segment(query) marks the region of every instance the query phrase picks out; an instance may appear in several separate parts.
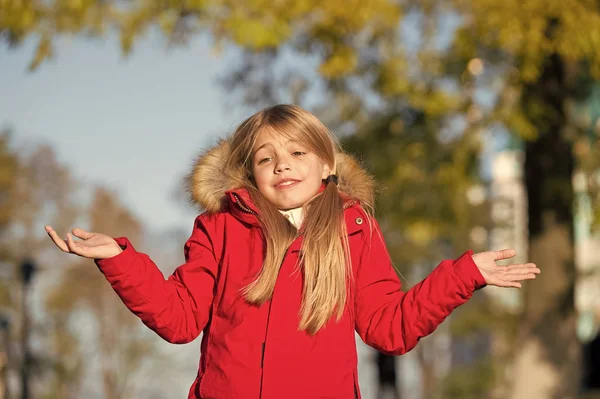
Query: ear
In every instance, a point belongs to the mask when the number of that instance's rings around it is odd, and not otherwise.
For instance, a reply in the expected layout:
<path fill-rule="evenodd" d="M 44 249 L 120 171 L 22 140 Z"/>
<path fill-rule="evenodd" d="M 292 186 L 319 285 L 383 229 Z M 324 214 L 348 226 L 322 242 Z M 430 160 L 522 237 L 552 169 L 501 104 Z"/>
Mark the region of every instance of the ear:
<path fill-rule="evenodd" d="M 332 171 L 330 167 L 326 162 L 325 164 L 324 162 L 323 167 L 322 179 L 326 179 L 331 173 L 332 175 Z"/>

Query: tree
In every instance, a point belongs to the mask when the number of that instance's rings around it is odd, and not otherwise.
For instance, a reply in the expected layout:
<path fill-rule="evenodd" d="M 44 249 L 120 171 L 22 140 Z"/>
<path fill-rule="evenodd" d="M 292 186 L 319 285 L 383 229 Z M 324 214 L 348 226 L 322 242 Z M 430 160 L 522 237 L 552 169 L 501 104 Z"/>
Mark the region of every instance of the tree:
<path fill-rule="evenodd" d="M 15 183 L 15 177 L 18 164 L 18 159 L 12 148 L 10 148 L 10 136 L 8 132 L 0 132 L 0 237 L 5 237 L 8 227 L 12 221 L 13 209 L 10 199 L 10 194 L 13 190 Z M 10 318 L 6 311 L 13 306 L 10 287 L 11 279 L 6 277 L 8 270 L 1 270 L 3 277 L 0 281 L 0 307 L 2 311 L 0 315 L 0 392 L 4 393 L 7 392 L 9 363 L 10 360 L 8 344 L 10 340 L 11 331 Z M 0 267 L 4 268 L 11 267 L 7 262 L 7 249 L 0 241 Z"/>
<path fill-rule="evenodd" d="M 38 260 L 49 246 L 48 239 L 41 229 L 35 228 L 43 225 L 41 219 L 47 219 L 52 213 L 52 220 L 57 226 L 71 223 L 78 213 L 73 200 L 76 184 L 68 170 L 57 161 L 55 152 L 49 147 L 44 145 L 29 146 L 20 148 L 10 140 L 8 132 L 3 135 L 2 146 L 2 202 L 1 206 L 2 222 L 0 250 L 3 269 L 2 306 L 10 326 L 10 341 L 23 340 L 24 334 L 38 334 L 43 337 L 46 333 L 34 318 L 31 323 L 24 323 L 26 311 L 18 299 L 25 287 L 20 276 L 20 266 L 26 258 Z M 38 382 L 50 369 L 43 353 L 36 351 L 28 361 L 28 367 L 22 371 L 35 376 Z M 28 359 L 22 351 L 11 351 L 7 368 L 15 370 Z M 39 279 L 36 275 L 31 282 L 37 286 Z M 45 274 L 45 270 L 37 268 L 39 276 Z M 39 267 L 38 262 L 33 263 Z"/>
<path fill-rule="evenodd" d="M 62 370 L 67 371 L 66 375 L 75 372 L 81 372 L 81 366 L 91 367 L 94 363 L 100 368 L 100 378 L 105 399 L 114 399 L 129 396 L 133 375 L 152 353 L 152 341 L 144 326 L 138 320 L 121 302 L 110 286 L 90 260 L 83 259 L 69 266 L 61 281 L 47 298 L 47 304 L 53 323 L 68 334 L 57 338 L 57 357 Z M 142 227 L 131 212 L 120 203 L 115 193 L 98 186 L 94 192 L 93 200 L 87 212 L 90 231 L 97 231 L 114 236 L 126 236 L 133 242 L 139 242 L 142 238 Z M 78 334 L 74 323 L 81 315 L 91 318 L 90 322 L 94 327 L 94 332 L 91 337 L 75 339 Z M 86 347 L 93 347 L 98 362 L 84 362 Z M 67 386 L 63 389 L 71 389 L 73 397 L 78 397 L 77 386 Z M 68 383 L 68 379 L 58 380 L 63 384 Z M 73 347 L 73 342 L 78 342 L 80 346 Z M 70 345 L 65 345 L 67 340 Z"/>
<path fill-rule="evenodd" d="M 24 8 L 42 8 L 39 1 L 17 7 L 9 0 L 10 14 L 17 23 L 3 19 L 0 28 L 13 43 L 34 31 L 41 32 L 40 50 L 34 58 L 34 65 L 48 53 L 53 36 L 66 32 L 97 32 L 101 26 L 113 26 L 121 33 L 123 49 L 129 51 L 135 38 L 149 26 L 158 25 L 175 42 L 198 30 L 210 31 L 220 43 L 231 43 L 245 52 L 241 67 L 230 75 L 230 87 L 241 88 L 247 100 L 277 100 L 281 83 L 301 103 L 310 90 L 324 86 L 331 106 L 322 109 L 322 116 L 344 132 L 356 133 L 374 110 L 391 103 L 420 110 L 428 117 L 445 117 L 444 124 L 475 122 L 481 127 L 500 125 L 525 141 L 525 182 L 529 200 L 530 259 L 544 268 L 540 279 L 525 289 L 520 349 L 515 365 L 515 397 L 574 397 L 579 383 L 580 348 L 575 333 L 575 312 L 573 300 L 576 277 L 573 250 L 573 171 L 590 165 L 591 154 L 597 153 L 598 140 L 582 133 L 581 125 L 573 118 L 573 104 L 586 95 L 584 89 L 600 75 L 600 9 L 595 1 L 515 0 L 500 2 L 493 0 L 444 2 L 429 0 L 421 2 L 353 1 L 271 1 L 161 2 L 86 2 L 82 3 L 44 2 L 47 12 L 34 13 Z M 279 60 L 291 58 L 305 66 L 315 65 L 314 71 L 280 65 Z M 588 178 L 589 188 L 597 187 L 597 179 Z M 404 39 L 412 28 L 412 40 Z"/>
<path fill-rule="evenodd" d="M 382 187 L 378 200 L 377 213 L 391 254 L 406 289 L 426 276 L 441 259 L 454 257 L 466 248 L 485 249 L 485 239 L 472 239 L 474 231 L 488 225 L 488 205 L 485 200 L 469 201 L 473 191 L 481 188 L 482 183 L 478 173 L 479 165 L 478 156 L 481 143 L 474 129 L 468 130 L 466 134 L 449 134 L 443 140 L 438 132 L 443 124 L 442 120 L 427 117 L 422 111 L 391 106 L 385 112 L 372 116 L 370 122 L 362 127 L 357 133 L 344 138 L 342 143 L 345 149 L 360 157 Z M 422 397 L 427 398 L 439 397 L 446 389 L 447 382 L 439 380 L 438 375 L 445 373 L 439 359 L 451 356 L 446 349 L 440 351 L 435 345 L 435 336 L 427 339 L 428 344 L 419 345 L 415 350 L 422 378 Z M 492 304 L 482 298 L 489 308 L 473 307 L 454 314 L 451 321 L 452 325 L 466 324 L 460 320 L 466 319 L 473 331 L 461 332 L 464 337 L 485 331 L 489 334 L 496 328 L 502 328 L 504 320 L 494 322 L 493 317 L 486 317 Z M 377 359 L 380 370 L 388 370 L 380 383 L 393 385 L 397 391 L 399 382 L 395 380 L 394 360 L 380 354 Z M 479 390 L 489 389 L 489 379 L 478 381 Z M 472 320 L 483 320 L 479 324 Z M 495 314 L 502 313 L 497 308 Z"/>
<path fill-rule="evenodd" d="M 11 323 L 11 339 L 15 341 L 21 338 L 20 319 L 22 314 L 18 299 L 22 286 L 19 280 L 19 265 L 26 256 L 34 259 L 38 270 L 33 282 L 42 292 L 47 293 L 42 287 L 55 280 L 59 281 L 45 298 L 45 309 L 50 316 L 40 320 L 34 318 L 29 326 L 29 333 L 43 343 L 43 350 L 35 350 L 32 363 L 32 390 L 36 397 L 80 397 L 83 378 L 90 368 L 100 363 L 104 394 L 108 398 L 122 397 L 135 389 L 131 384 L 133 375 L 148 362 L 148 355 L 152 353 L 152 336 L 120 301 L 91 261 L 76 261 L 59 253 L 41 228 L 49 223 L 59 231 L 68 231 L 76 220 L 88 220 L 92 228 L 114 235 L 126 235 L 136 242 L 142 239 L 141 225 L 119 201 L 115 193 L 99 187 L 94 191 L 92 204 L 86 209 L 78 204 L 81 200 L 80 184 L 70 172 L 68 167 L 60 162 L 53 148 L 43 144 L 19 146 L 11 142 L 7 131 L 0 138 L 0 260 L 3 268 L 0 289 L 1 307 Z M 97 325 L 96 332 L 91 340 L 81 330 L 81 319 Z M 20 355 L 12 352 L 8 368 L 17 369 Z M 92 357 L 85 348 L 98 348 Z"/>
<path fill-rule="evenodd" d="M 573 237 L 573 215 L 574 199 L 572 181 L 577 165 L 577 148 L 591 145 L 573 121 L 572 103 L 584 94 L 585 84 L 592 77 L 600 76 L 600 59 L 595 51 L 598 32 L 596 21 L 600 19 L 600 10 L 594 2 L 551 2 L 534 0 L 518 3 L 479 2 L 475 4 L 457 2 L 456 6 L 471 21 L 458 31 L 454 54 L 462 53 L 463 59 L 482 59 L 498 70 L 506 70 L 504 89 L 493 115 L 516 134 L 525 139 L 525 183 L 527 188 L 530 259 L 544 268 L 540 280 L 527 286 L 524 300 L 525 310 L 520 333 L 522 345 L 515 363 L 515 397 L 575 397 L 580 383 L 580 346 L 575 333 L 576 313 L 574 307 L 574 294 L 576 277 Z"/>
<path fill-rule="evenodd" d="M 14 151 L 10 146 L 10 136 L 9 132 L 2 132 L 0 136 L 0 237 L 5 237 L 9 228 L 13 218 L 14 204 L 11 200 L 11 193 L 13 192 L 16 181 L 16 172 L 18 168 L 18 158 Z M 1 281 L 2 285 L 0 288 L 0 306 L 9 306 L 11 301 L 8 292 L 8 286 L 4 286 L 5 281 Z M 0 261 L 3 263 L 9 261 L 8 248 L 4 245 L 0 245 Z"/>

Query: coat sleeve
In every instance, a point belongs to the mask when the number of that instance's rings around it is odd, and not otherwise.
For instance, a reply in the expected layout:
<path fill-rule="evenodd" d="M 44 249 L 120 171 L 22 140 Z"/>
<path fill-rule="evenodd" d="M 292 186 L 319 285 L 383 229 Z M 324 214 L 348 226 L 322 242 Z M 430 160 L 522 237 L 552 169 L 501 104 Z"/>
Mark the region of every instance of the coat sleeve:
<path fill-rule="evenodd" d="M 392 355 L 400 355 L 413 349 L 421 338 L 431 334 L 455 308 L 466 302 L 478 288 L 485 286 L 485 281 L 472 259 L 472 251 L 467 252 L 457 259 L 443 261 L 423 280 L 405 293 L 401 291 L 401 284 L 392 264 L 377 222 L 372 220 L 372 235 L 366 228 L 363 232 L 366 236 L 356 278 L 355 323 L 356 330 L 365 343 L 384 353 Z"/>
<path fill-rule="evenodd" d="M 150 328 L 163 338 L 172 343 L 187 343 L 193 341 L 200 333 L 208 322 L 213 299 L 217 272 L 217 264 L 212 245 L 203 219 L 200 215 L 196 220 L 191 236 L 184 246 L 185 263 L 177 268 L 167 280 L 152 260 L 145 254 L 136 251 L 127 238 L 122 237 L 115 240 L 125 249 L 118 255 L 109 259 L 96 260 L 96 263 L 124 304 Z"/>

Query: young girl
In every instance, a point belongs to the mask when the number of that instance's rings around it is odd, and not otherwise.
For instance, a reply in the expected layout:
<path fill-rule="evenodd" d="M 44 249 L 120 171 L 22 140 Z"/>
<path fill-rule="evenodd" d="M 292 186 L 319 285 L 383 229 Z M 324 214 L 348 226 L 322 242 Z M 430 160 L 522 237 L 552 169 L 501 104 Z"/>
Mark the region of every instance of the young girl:
<path fill-rule="evenodd" d="M 189 391 L 189 398 L 261 398 L 265 399 L 360 398 L 357 375 L 357 356 L 354 331 L 369 345 L 386 354 L 399 355 L 411 350 L 421 338 L 430 334 L 457 307 L 467 301 L 476 290 L 487 285 L 521 288 L 519 281 L 533 279 L 540 270 L 532 263 L 499 267 L 495 261 L 514 257 L 515 250 L 479 253 L 467 252 L 457 259 L 444 261 L 425 279 L 404 294 L 377 224 L 372 215 L 373 182 L 354 160 L 340 150 L 334 137 L 315 116 L 295 106 L 280 105 L 260 111 L 242 123 L 232 137 L 201 155 L 188 179 L 191 197 L 206 211 L 195 219 L 192 235 L 183 247 L 186 261 L 166 280 L 148 256 L 135 250 L 126 237 L 115 238 L 74 228 L 65 241 L 48 225 L 46 231 L 61 250 L 95 260 L 103 274 L 128 308 L 166 341 L 187 344 L 203 332 L 198 374 Z"/>

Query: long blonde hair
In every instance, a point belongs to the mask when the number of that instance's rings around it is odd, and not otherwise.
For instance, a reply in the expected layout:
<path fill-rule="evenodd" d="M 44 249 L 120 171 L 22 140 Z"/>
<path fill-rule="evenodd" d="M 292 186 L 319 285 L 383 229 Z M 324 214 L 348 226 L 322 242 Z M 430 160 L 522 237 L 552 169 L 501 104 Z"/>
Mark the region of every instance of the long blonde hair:
<path fill-rule="evenodd" d="M 323 192 L 318 194 L 303 206 L 304 218 L 303 231 L 299 232 L 285 218 L 259 191 L 253 181 L 251 160 L 252 150 L 259 132 L 266 129 L 288 138 L 299 140 L 335 172 L 335 159 L 340 147 L 336 137 L 311 113 L 293 105 L 278 105 L 258 112 L 239 125 L 230 141 L 230 149 L 226 167 L 231 176 L 246 176 L 236 184 L 248 190 L 253 201 L 260 212 L 259 219 L 265 232 L 266 250 L 263 266 L 256 279 L 243 290 L 244 297 L 251 303 L 261 305 L 272 297 L 274 288 L 286 251 L 300 233 L 304 234 L 299 264 L 303 273 L 304 281 L 299 329 L 314 335 L 335 314 L 337 321 L 341 320 L 348 296 L 348 290 L 352 281 L 349 252 L 344 219 L 343 199 L 335 183 L 329 183 Z"/>

